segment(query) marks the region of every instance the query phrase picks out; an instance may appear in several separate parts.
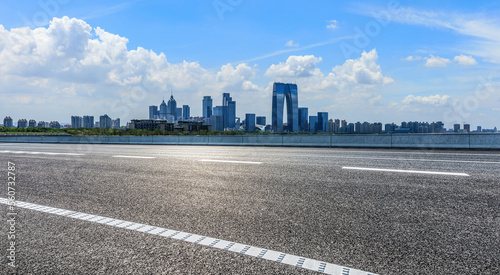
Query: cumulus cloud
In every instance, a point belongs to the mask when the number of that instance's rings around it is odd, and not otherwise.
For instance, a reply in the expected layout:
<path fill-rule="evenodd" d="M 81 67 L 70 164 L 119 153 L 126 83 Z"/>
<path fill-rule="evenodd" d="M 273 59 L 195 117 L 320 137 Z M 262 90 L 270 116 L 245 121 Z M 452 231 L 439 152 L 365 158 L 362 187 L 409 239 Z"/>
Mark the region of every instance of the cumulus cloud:
<path fill-rule="evenodd" d="M 441 96 L 442 95 L 421 96 L 408 95 L 402 102 L 405 104 L 422 104 L 438 106 L 442 106 L 451 103 L 451 98 L 449 95 L 445 95 Z"/>
<path fill-rule="evenodd" d="M 425 57 L 426 61 L 425 66 L 430 67 L 443 67 L 448 66 L 446 65 L 452 62 L 448 59 L 439 57 L 439 56 L 430 55 L 430 57 Z"/>
<path fill-rule="evenodd" d="M 328 22 L 327 20 L 327 24 L 326 28 L 329 29 L 336 29 L 338 28 L 338 24 L 337 20 L 329 20 Z"/>
<path fill-rule="evenodd" d="M 269 67 L 265 74 L 266 76 L 279 77 L 307 77 L 311 76 L 316 66 L 316 64 L 323 60 L 321 57 L 316 57 L 313 55 L 308 55 L 304 56 L 290 56 L 285 63 L 274 64 Z"/>
<path fill-rule="evenodd" d="M 148 98 L 158 101 L 173 88 L 177 101 L 191 102 L 193 95 L 201 98 L 202 94 L 219 94 L 222 90 L 229 89 L 232 93 L 251 90 L 264 90 L 251 82 L 256 77 L 256 69 L 244 64 L 233 65 L 229 64 L 222 66 L 220 71 L 207 70 L 197 62 L 169 63 L 164 53 L 159 53 L 139 47 L 134 50 L 127 49 L 128 39 L 108 32 L 98 27 L 94 28 L 82 20 L 71 18 L 53 18 L 48 28 L 15 28 L 8 31 L 0 24 L 0 86 L 23 95 L 16 98 L 21 102 L 27 102 L 34 96 L 53 103 L 61 103 L 65 100 L 87 102 L 86 107 L 96 102 L 103 105 L 136 91 L 148 92 Z M 132 101 L 145 100 L 146 96 L 136 97 Z M 64 108 L 63 104 L 53 104 L 59 108 Z M 130 103 L 131 99 L 125 99 L 125 104 Z M 132 107 L 141 105 L 134 103 Z M 125 121 L 130 117 L 122 117 Z"/>
<path fill-rule="evenodd" d="M 461 54 L 463 55 L 455 56 L 453 60 L 461 65 L 467 66 L 476 65 L 477 63 L 477 62 L 472 56 L 468 56 Z"/>
<path fill-rule="evenodd" d="M 290 40 L 286 42 L 285 46 L 288 47 L 298 47 L 300 46 L 299 43 L 294 42 L 293 40 Z"/>
<path fill-rule="evenodd" d="M 420 60 L 423 58 L 419 56 L 409 56 L 405 58 L 403 58 L 403 60 L 408 61 L 415 61 Z"/>
<path fill-rule="evenodd" d="M 346 83 L 355 84 L 386 84 L 391 83 L 394 81 L 392 78 L 383 76 L 380 66 L 377 64 L 378 58 L 377 51 L 374 49 L 369 52 L 363 51 L 362 56 L 358 59 L 350 59 L 345 62 L 342 66 L 336 66 L 332 71 L 335 75 L 339 82 L 346 84 Z"/>

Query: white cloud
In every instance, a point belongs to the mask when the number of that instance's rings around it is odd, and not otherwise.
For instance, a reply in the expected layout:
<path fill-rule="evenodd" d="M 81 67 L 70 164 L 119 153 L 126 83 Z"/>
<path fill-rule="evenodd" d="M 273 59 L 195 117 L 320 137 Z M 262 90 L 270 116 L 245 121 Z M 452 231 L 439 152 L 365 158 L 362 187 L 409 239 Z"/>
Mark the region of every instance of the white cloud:
<path fill-rule="evenodd" d="M 266 76 L 281 77 L 308 77 L 312 75 L 312 73 L 316 66 L 322 59 L 321 57 L 316 57 L 312 55 L 308 55 L 304 56 L 290 56 L 285 63 L 274 64 L 269 67 L 265 74 Z"/>
<path fill-rule="evenodd" d="M 336 29 L 338 28 L 338 24 L 337 20 L 329 20 L 328 22 L 327 20 L 327 24 L 326 28 L 329 29 Z"/>
<path fill-rule="evenodd" d="M 294 42 L 293 40 L 290 40 L 286 42 L 285 46 L 288 47 L 298 47 L 300 46 L 299 43 Z"/>
<path fill-rule="evenodd" d="M 450 30 L 463 35 L 467 36 L 471 39 L 459 47 L 466 53 L 477 56 L 483 57 L 488 61 L 496 63 L 500 63 L 500 20 L 495 13 L 472 13 L 468 14 L 464 13 L 445 11 L 430 11 L 411 8 L 406 8 L 400 7 L 397 13 L 391 14 L 391 20 L 400 23 L 415 25 L 420 25 L 433 28 L 440 28 Z M 377 16 L 377 13 L 373 13 L 374 7 L 366 6 L 355 11 L 370 16 Z M 382 12 L 378 18 L 382 20 L 388 20 L 384 18 Z"/>
<path fill-rule="evenodd" d="M 114 117 L 120 115 L 123 121 L 133 118 L 146 117 L 147 106 L 161 101 L 162 97 L 169 94 L 170 90 L 174 90 L 174 95 L 180 104 L 197 104 L 202 95 L 219 95 L 222 90 L 229 89 L 232 94 L 252 90 L 264 90 L 253 83 L 257 69 L 244 64 L 233 65 L 229 64 L 222 66 L 220 71 L 207 70 L 196 62 L 169 63 L 164 53 L 158 53 L 139 47 L 134 50 L 127 49 L 128 39 L 108 32 L 98 27 L 94 28 L 82 20 L 64 17 L 53 19 L 47 28 L 15 28 L 8 31 L 0 24 L 0 85 L 9 91 L 7 95 L 17 94 L 16 100 L 21 103 L 29 103 L 38 104 L 42 101 L 54 107 L 48 110 L 40 103 L 39 113 L 53 112 L 56 117 L 67 117 L 95 108 L 110 108 L 107 113 Z M 79 102 L 83 109 L 77 112 L 70 106 L 74 106 L 74 102 Z M 128 112 L 118 111 L 122 105 L 128 105 Z M 7 106 L 1 102 L 0 109 L 7 110 Z"/>
<path fill-rule="evenodd" d="M 451 98 L 449 95 L 445 95 L 441 96 L 442 95 L 421 96 L 408 95 L 402 102 L 405 104 L 422 104 L 438 106 L 442 106 L 451 103 Z"/>
<path fill-rule="evenodd" d="M 426 57 L 425 59 L 427 60 L 425 64 L 425 66 L 430 67 L 443 67 L 448 66 L 446 65 L 452 62 L 448 59 L 439 57 L 439 56 L 430 55 L 430 57 Z"/>
<path fill-rule="evenodd" d="M 349 83 L 352 84 L 385 84 L 392 83 L 394 80 L 389 77 L 384 77 L 380 67 L 377 63 L 378 59 L 377 51 L 374 49 L 369 52 L 363 51 L 362 56 L 358 59 L 350 59 L 345 62 L 342 66 L 337 66 L 332 70 L 339 82 L 345 84 Z"/>
<path fill-rule="evenodd" d="M 409 61 L 415 61 L 420 60 L 423 58 L 419 56 L 409 56 L 407 57 L 402 59 L 402 60 Z"/>
<path fill-rule="evenodd" d="M 454 61 L 458 62 L 461 65 L 467 66 L 476 65 L 477 63 L 477 62 L 472 56 L 460 55 L 454 57 Z"/>

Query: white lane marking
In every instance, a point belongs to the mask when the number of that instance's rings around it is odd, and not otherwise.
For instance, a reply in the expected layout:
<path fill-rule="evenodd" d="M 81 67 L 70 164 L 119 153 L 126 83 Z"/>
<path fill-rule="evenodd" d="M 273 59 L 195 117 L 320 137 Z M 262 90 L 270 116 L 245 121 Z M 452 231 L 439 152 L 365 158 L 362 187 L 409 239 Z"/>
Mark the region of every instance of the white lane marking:
<path fill-rule="evenodd" d="M 470 161 L 450 160 L 443 160 L 423 159 L 411 159 L 391 158 L 379 158 L 363 157 L 359 157 L 339 156 L 316 156 L 319 157 L 324 157 L 324 158 L 328 157 L 333 158 L 354 159 L 358 159 L 379 160 L 384 160 L 405 161 L 413 161 L 434 162 L 439 162 L 460 163 L 468 163 L 487 164 L 500 164 L 500 162 L 486 161 Z"/>
<path fill-rule="evenodd" d="M 82 156 L 85 154 L 70 153 L 66 153 L 48 152 L 41 152 L 23 151 L 17 151 L 3 150 L 5 151 L 0 151 L 0 153 L 4 153 L 19 154 L 23 154 L 42 155 L 59 155 L 76 156 Z"/>
<path fill-rule="evenodd" d="M 73 218 L 80 220 L 118 227 L 122 229 L 135 231 L 143 233 L 161 236 L 191 243 L 198 244 L 238 253 L 254 257 L 294 266 L 327 274 L 371 275 L 375 274 L 334 264 L 275 251 L 233 242 L 169 229 L 104 217 L 67 210 L 18 201 L 15 202 L 16 207 L 20 207 L 61 216 Z M 0 203 L 10 205 L 12 205 L 12 201 L 4 198 L 0 198 Z M 68 211 L 73 214 L 68 215 Z"/>
<path fill-rule="evenodd" d="M 355 170 L 376 171 L 388 172 L 409 173 L 428 174 L 443 175 L 464 176 L 471 176 L 465 173 L 441 172 L 429 171 L 404 170 L 390 169 L 373 168 L 357 167 L 342 167 L 342 169 Z"/>
<path fill-rule="evenodd" d="M 221 160 L 215 160 L 207 159 L 198 160 L 201 162 L 213 162 L 228 163 L 232 163 L 249 164 L 262 164 L 262 162 L 243 161 L 239 161 Z"/>
<path fill-rule="evenodd" d="M 140 156 L 126 156 L 120 155 L 116 155 L 111 157 L 118 158 L 129 158 L 144 159 L 153 159 L 156 157 Z"/>

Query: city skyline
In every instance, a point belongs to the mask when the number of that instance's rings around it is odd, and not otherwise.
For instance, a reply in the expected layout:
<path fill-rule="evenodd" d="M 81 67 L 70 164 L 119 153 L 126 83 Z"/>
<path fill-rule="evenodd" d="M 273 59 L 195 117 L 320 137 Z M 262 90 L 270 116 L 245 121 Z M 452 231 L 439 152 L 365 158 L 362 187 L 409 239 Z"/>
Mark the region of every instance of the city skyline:
<path fill-rule="evenodd" d="M 260 20 L 251 17 L 253 13 L 268 14 L 281 4 L 256 1 L 253 5 L 243 2 L 222 13 L 210 3 L 199 4 L 195 10 L 185 9 L 190 3 L 156 3 L 111 1 L 106 3 L 58 3 L 53 10 L 19 1 L 5 5 L 0 18 L 0 60 L 2 95 L 10 100 L 0 102 L 2 116 L 68 123 L 76 102 L 80 104 L 79 114 L 108 114 L 126 121 L 139 117 L 147 118 L 143 106 L 152 104 L 151 99 L 167 96 L 173 91 L 178 102 L 192 107 L 191 116 L 202 116 L 198 99 L 210 94 L 215 102 L 222 102 L 223 93 L 230 93 L 238 103 L 236 117 L 244 118 L 248 112 L 271 119 L 272 84 L 276 81 L 298 84 L 301 88 L 300 106 L 307 106 L 309 114 L 326 111 L 331 117 L 355 121 L 378 121 L 385 123 L 408 121 L 443 121 L 448 129 L 457 123 L 490 128 L 497 126 L 500 115 L 499 44 L 498 3 L 487 1 L 482 4 L 461 2 L 432 2 L 377 1 L 350 3 L 333 3 L 321 1 L 306 6 L 291 2 L 283 8 L 293 14 L 301 12 L 303 20 L 286 25 L 274 24 L 275 20 L 288 22 L 278 13 L 272 19 Z M 133 17 L 153 10 L 159 11 L 142 21 L 136 19 L 133 26 L 120 18 Z M 160 25 L 149 24 L 155 19 Z"/>

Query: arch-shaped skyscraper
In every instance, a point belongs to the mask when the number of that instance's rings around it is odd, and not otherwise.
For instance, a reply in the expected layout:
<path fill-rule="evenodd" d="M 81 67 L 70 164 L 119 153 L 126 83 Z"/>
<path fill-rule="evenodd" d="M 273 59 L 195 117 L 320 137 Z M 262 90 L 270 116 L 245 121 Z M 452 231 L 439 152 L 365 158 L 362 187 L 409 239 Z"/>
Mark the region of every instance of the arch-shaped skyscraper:
<path fill-rule="evenodd" d="M 299 132 L 298 113 L 298 90 L 296 84 L 282 83 L 275 82 L 273 85 L 272 114 L 272 130 L 275 132 L 283 132 L 284 130 L 283 124 L 284 104 L 286 99 L 287 113 L 287 130 L 290 132 Z"/>

